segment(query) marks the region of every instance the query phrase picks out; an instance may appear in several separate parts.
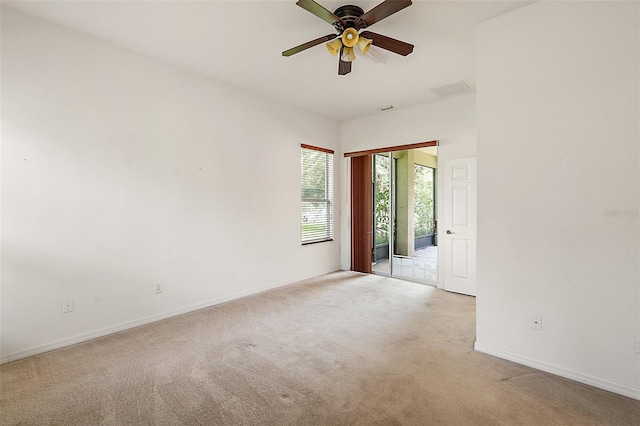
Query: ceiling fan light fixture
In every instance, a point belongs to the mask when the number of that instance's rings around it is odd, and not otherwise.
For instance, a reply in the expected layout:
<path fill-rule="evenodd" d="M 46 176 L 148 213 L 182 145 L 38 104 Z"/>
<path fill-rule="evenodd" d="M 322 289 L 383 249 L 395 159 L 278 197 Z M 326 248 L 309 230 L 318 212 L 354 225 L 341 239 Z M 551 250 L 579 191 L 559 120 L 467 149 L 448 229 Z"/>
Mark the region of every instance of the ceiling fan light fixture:
<path fill-rule="evenodd" d="M 343 53 L 341 57 L 341 60 L 345 62 L 353 62 L 356 58 L 355 54 L 354 49 L 353 47 L 344 47 Z"/>
<path fill-rule="evenodd" d="M 358 31 L 354 28 L 346 28 L 342 34 L 342 43 L 347 47 L 352 48 L 358 43 L 359 37 Z"/>
<path fill-rule="evenodd" d="M 329 52 L 332 56 L 336 56 L 340 51 L 342 47 L 342 42 L 340 38 L 337 38 L 325 44 Z"/>
<path fill-rule="evenodd" d="M 367 53 L 372 43 L 372 40 L 364 37 L 360 36 L 358 40 L 357 45 L 360 50 L 363 54 Z"/>

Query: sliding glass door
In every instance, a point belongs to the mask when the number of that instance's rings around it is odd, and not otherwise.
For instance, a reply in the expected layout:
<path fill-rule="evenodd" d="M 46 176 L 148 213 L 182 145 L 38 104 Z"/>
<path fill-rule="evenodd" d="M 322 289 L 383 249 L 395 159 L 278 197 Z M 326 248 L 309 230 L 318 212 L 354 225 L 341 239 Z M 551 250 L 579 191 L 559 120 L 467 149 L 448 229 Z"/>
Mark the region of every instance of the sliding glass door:
<path fill-rule="evenodd" d="M 436 179 L 437 153 L 435 147 L 428 151 L 416 149 L 373 155 L 372 179 L 373 187 L 373 231 L 372 268 L 373 272 L 422 282 L 437 283 L 436 194 Z"/>
<path fill-rule="evenodd" d="M 373 272 L 387 275 L 391 273 L 390 266 L 390 246 L 392 229 L 390 220 L 391 214 L 391 158 L 389 154 L 376 154 L 372 156 L 373 166 L 373 176 L 372 180 L 373 184 L 373 215 L 372 268 Z"/>

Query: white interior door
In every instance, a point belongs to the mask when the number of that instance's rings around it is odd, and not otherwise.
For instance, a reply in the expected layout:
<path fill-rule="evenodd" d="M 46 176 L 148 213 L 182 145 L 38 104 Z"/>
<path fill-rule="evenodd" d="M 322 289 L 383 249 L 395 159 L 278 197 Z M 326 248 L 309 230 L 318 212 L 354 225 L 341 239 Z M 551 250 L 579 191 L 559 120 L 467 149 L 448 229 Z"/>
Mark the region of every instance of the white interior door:
<path fill-rule="evenodd" d="M 440 220 L 438 234 L 441 257 L 444 267 L 444 290 L 476 296 L 476 193 L 477 186 L 476 157 L 469 157 L 449 160 L 444 161 L 444 196 L 439 198 L 444 204 L 444 217 Z"/>

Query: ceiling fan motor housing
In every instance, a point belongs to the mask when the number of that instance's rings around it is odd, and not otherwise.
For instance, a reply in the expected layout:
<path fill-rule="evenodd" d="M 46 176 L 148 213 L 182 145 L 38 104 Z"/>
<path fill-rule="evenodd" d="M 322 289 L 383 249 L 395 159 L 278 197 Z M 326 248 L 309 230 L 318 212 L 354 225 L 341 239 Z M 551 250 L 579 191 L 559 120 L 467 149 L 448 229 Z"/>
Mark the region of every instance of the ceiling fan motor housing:
<path fill-rule="evenodd" d="M 343 30 L 347 28 L 351 28 L 355 27 L 355 23 L 358 18 L 364 14 L 364 10 L 359 7 L 354 5 L 345 5 L 338 8 L 334 11 L 334 14 L 342 19 L 346 26 L 342 28 L 338 28 L 339 30 Z"/>

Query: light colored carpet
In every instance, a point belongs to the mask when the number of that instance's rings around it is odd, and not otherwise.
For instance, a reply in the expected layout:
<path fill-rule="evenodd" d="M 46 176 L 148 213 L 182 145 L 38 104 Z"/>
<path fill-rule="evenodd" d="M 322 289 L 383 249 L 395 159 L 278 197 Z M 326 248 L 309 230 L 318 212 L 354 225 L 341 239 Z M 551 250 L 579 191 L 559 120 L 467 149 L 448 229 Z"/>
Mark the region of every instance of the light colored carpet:
<path fill-rule="evenodd" d="M 640 402 L 473 351 L 475 299 L 417 284 L 376 276 L 339 272 L 257 295 L 1 366 L 1 424 L 120 425 L 200 425 L 429 425 L 543 425 L 640 425 Z"/>

